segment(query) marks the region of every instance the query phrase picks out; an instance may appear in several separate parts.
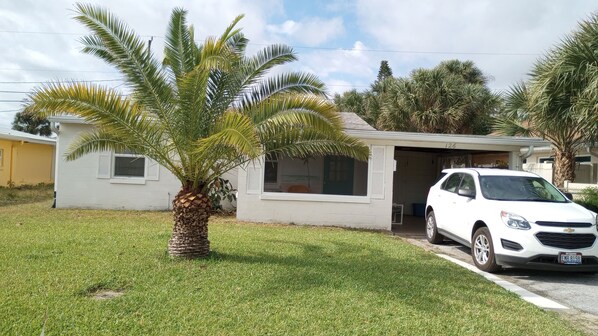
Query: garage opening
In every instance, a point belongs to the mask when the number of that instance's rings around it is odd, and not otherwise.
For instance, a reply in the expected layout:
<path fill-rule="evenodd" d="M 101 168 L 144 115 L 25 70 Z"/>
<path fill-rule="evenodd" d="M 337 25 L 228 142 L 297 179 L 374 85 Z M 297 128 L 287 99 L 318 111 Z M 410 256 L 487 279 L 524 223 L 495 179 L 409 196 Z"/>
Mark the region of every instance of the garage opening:
<path fill-rule="evenodd" d="M 479 167 L 508 169 L 509 157 L 509 152 L 468 150 L 445 148 L 432 148 L 402 147 L 396 146 L 394 154 L 396 168 L 393 178 L 393 191 L 392 228 L 393 232 L 410 236 L 425 238 L 425 207 L 428 190 L 441 176 L 441 170 L 449 168 L 456 168 Z"/>

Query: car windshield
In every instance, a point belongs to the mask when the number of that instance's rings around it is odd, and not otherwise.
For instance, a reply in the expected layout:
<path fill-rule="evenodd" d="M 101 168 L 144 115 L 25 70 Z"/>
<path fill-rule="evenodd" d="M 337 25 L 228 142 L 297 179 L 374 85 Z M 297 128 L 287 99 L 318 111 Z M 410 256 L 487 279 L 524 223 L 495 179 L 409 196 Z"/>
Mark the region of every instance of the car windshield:
<path fill-rule="evenodd" d="M 568 201 L 554 186 L 545 180 L 539 177 L 517 176 L 480 176 L 480 185 L 483 196 L 487 199 L 495 200 L 514 201 L 527 201 L 556 202 L 563 203 Z"/>

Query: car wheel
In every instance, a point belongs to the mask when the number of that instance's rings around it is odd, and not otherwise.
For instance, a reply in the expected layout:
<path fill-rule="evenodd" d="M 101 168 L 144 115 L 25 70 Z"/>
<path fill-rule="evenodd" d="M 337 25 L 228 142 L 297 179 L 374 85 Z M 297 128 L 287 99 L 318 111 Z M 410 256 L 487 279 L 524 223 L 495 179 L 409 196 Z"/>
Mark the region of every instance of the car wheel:
<path fill-rule="evenodd" d="M 483 271 L 490 272 L 490 273 L 499 271 L 501 268 L 496 262 L 492 240 L 492 238 L 489 229 L 486 227 L 482 227 L 477 229 L 473 236 L 472 251 L 472 257 L 476 267 Z"/>
<path fill-rule="evenodd" d="M 426 237 L 428 241 L 429 242 L 433 244 L 440 244 L 444 239 L 444 237 L 439 233 L 438 233 L 435 216 L 434 211 L 430 211 L 427 216 L 426 219 Z"/>

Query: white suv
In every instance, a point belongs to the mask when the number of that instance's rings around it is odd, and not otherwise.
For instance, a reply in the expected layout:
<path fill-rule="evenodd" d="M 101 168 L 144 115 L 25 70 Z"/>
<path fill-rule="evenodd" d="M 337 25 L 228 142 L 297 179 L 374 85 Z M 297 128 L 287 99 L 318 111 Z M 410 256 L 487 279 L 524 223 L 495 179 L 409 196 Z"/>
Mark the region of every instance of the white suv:
<path fill-rule="evenodd" d="M 426 235 L 429 242 L 435 244 L 442 243 L 444 236 L 470 247 L 474 263 L 479 269 L 490 272 L 498 271 L 503 266 L 543 269 L 594 272 L 598 272 L 597 214 L 571 201 L 550 183 L 537 175 L 528 172 L 493 169 L 464 169 L 444 169 L 442 178 L 430 189 L 427 200 L 426 213 Z"/>

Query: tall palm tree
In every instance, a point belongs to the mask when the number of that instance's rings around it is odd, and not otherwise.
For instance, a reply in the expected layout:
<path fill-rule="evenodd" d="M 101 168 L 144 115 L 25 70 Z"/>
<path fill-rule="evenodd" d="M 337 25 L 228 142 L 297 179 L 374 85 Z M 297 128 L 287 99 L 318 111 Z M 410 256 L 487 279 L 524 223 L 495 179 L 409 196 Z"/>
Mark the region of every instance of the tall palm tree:
<path fill-rule="evenodd" d="M 92 32 L 82 39 L 83 52 L 100 58 L 120 71 L 131 94 L 126 95 L 115 89 L 89 83 L 49 84 L 34 90 L 28 110 L 35 111 L 44 116 L 68 114 L 80 117 L 96 126 L 93 131 L 80 135 L 67 151 L 66 160 L 73 160 L 92 152 L 108 150 L 119 151 L 128 150 L 151 158 L 173 173 L 183 185 L 173 201 L 174 225 L 168 251 L 174 256 L 195 257 L 206 256 L 209 252 L 208 227 L 210 204 L 207 194 L 211 183 L 224 173 L 263 155 L 276 154 L 301 157 L 334 154 L 367 160 L 369 153 L 368 147 L 343 133 L 340 117 L 333 104 L 327 100 L 323 83 L 314 75 L 295 72 L 267 75 L 273 67 L 296 60 L 293 49 L 283 45 L 267 46 L 254 56 L 244 56 L 248 41 L 236 26 L 242 16 L 237 17 L 220 37 L 208 37 L 202 45 L 195 42 L 193 28 L 186 23 L 186 10 L 173 9 L 166 34 L 163 63 L 158 61 L 138 36 L 113 14 L 102 8 L 77 3 L 75 18 Z"/>
<path fill-rule="evenodd" d="M 535 64 L 530 74 L 530 80 L 526 83 L 515 85 L 506 96 L 507 100 L 505 114 L 499 117 L 494 128 L 505 135 L 531 135 L 545 138 L 552 143 L 555 157 L 554 168 L 554 183 L 558 186 L 563 186 L 565 180 L 575 181 L 575 154 L 583 146 L 589 146 L 597 140 L 598 134 L 598 54 L 598 13 L 579 24 L 578 30 L 567 36 Z"/>

